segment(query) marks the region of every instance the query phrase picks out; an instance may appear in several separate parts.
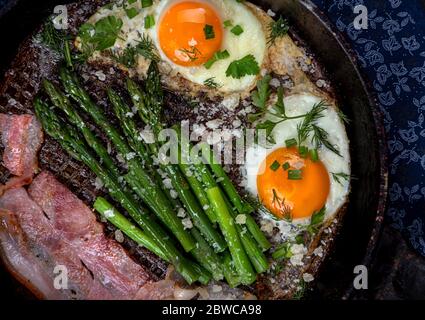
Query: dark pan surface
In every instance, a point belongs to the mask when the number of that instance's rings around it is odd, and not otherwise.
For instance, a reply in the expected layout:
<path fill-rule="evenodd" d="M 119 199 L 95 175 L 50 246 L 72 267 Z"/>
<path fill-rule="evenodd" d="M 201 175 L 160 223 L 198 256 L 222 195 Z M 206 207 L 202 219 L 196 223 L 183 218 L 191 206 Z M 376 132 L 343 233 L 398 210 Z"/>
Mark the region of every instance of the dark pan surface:
<path fill-rule="evenodd" d="M 292 0 L 268 1 L 270 6 L 276 11 L 283 8 L 282 12 L 291 22 L 324 66 L 335 87 L 342 110 L 353 120 L 348 132 L 351 142 L 352 152 L 353 172 L 357 179 L 353 183 L 353 191 L 350 198 L 350 203 L 341 233 L 336 242 L 336 249 L 324 266 L 316 290 L 312 292 L 312 297 L 327 297 L 339 298 L 346 294 L 353 277 L 353 267 L 358 264 L 369 264 L 379 232 L 383 214 L 386 189 L 386 175 L 385 152 L 380 115 L 376 108 L 374 100 L 368 93 L 367 88 L 358 71 L 352 54 L 311 4 Z M 31 77 L 31 71 L 39 67 L 34 61 L 31 50 L 21 50 L 13 67 L 13 74 L 8 71 L 6 75 L 6 83 L 8 78 L 14 79 L 0 90 L 0 104 L 2 112 L 24 113 L 32 109 L 32 99 L 39 86 L 39 79 Z M 48 140 L 41 153 L 41 163 L 43 167 L 60 174 L 61 181 L 66 181 L 73 191 L 84 200 L 91 202 L 96 193 L 92 184 L 93 178 L 87 170 L 64 154 L 53 141 Z M 8 37 L 14 39 L 11 43 L 16 46 L 7 51 L 3 63 L 17 53 L 17 45 L 34 30 L 52 8 L 55 1 L 50 1 L 36 6 L 24 0 L 19 3 L 21 10 L 13 11 L 0 24 L 6 24 L 1 30 L 10 30 L 12 25 L 22 22 L 22 7 L 32 17 L 20 26 L 15 37 L 9 33 Z M 17 284 L 2 271 L 0 281 L 4 278 L 8 286 L 0 292 L 0 296 L 21 295 L 21 290 L 16 293 Z M 152 276 L 160 276 L 164 269 L 160 262 L 142 252 L 139 258 L 151 265 Z M 0 176 L 2 183 L 7 177 L 2 169 Z M 16 103 L 11 104 L 11 98 L 15 99 Z"/>

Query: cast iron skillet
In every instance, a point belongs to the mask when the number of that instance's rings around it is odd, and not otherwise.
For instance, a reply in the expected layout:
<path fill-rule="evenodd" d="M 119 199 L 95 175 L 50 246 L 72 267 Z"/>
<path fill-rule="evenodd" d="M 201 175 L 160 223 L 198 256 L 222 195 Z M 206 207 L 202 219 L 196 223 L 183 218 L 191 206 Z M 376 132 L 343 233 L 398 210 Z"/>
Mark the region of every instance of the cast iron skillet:
<path fill-rule="evenodd" d="M 385 140 L 381 114 L 377 107 L 374 95 L 369 92 L 370 87 L 359 72 L 354 53 L 316 6 L 308 0 L 263 0 L 252 2 L 263 4 L 284 15 L 317 57 L 318 61 L 324 66 L 335 88 L 340 106 L 352 121 L 348 129 L 351 145 L 352 167 L 353 174 L 356 178 L 352 183 L 349 208 L 333 251 L 324 264 L 315 288 L 307 297 L 314 299 L 330 298 L 335 299 L 361 297 L 366 297 L 352 288 L 354 266 L 361 264 L 368 266 L 373 261 L 376 244 L 379 238 L 384 213 L 387 188 L 387 170 Z M 45 1 L 41 4 L 28 0 L 0 0 L 0 4 L 5 3 L 0 9 L 0 38 L 4 44 L 0 53 L 0 69 L 1 75 L 5 71 L 16 52 L 19 45 L 52 11 L 53 6 L 72 1 Z M 30 297 L 25 289 L 7 274 L 4 270 L 0 268 L 0 299 Z"/>

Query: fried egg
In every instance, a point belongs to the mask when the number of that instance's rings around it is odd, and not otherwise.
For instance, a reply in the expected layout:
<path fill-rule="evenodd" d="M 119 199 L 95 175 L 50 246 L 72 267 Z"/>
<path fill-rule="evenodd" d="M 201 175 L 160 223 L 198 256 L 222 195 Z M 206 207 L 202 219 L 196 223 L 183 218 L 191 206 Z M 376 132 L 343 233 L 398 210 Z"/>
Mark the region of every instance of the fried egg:
<path fill-rule="evenodd" d="M 114 16 L 122 20 L 123 24 L 118 38 L 110 49 L 116 52 L 122 52 L 125 48 L 137 45 L 143 36 L 148 35 L 152 40 L 161 58 L 160 66 L 163 73 L 172 74 L 184 78 L 197 85 L 204 86 L 210 81 L 216 89 L 222 92 L 239 92 L 248 90 L 254 86 L 258 75 L 246 75 L 240 78 L 236 78 L 226 75 L 226 71 L 231 63 L 252 54 L 260 69 L 265 59 L 267 50 L 267 42 L 265 32 L 265 27 L 252 11 L 245 4 L 232 0 L 163 0 L 153 2 L 152 6 L 143 9 L 140 1 L 128 2 L 126 6 L 116 5 L 102 8 L 87 21 L 92 24 L 107 16 Z M 150 62 L 139 56 L 136 72 L 140 75 L 144 75 Z M 206 63 L 217 57 L 222 54 L 221 59 L 217 59 L 211 66 L 207 67 Z M 134 9 L 133 14 L 129 15 L 128 11 Z M 146 24 L 148 18 L 150 23 Z"/>
<path fill-rule="evenodd" d="M 332 219 L 347 200 L 349 189 L 350 163 L 349 144 L 345 129 L 335 106 L 330 103 L 322 113 L 322 117 L 316 121 L 316 125 L 327 132 L 329 141 L 339 153 L 339 155 L 322 145 L 318 150 L 318 159 L 307 156 L 301 155 L 298 147 L 287 145 L 287 142 L 297 138 L 298 132 L 298 127 L 304 118 L 298 118 L 281 122 L 276 126 L 272 132 L 274 143 L 265 145 L 254 144 L 247 149 L 244 170 L 246 174 L 245 187 L 249 194 L 257 198 L 272 215 L 263 213 L 263 219 L 271 219 L 286 220 L 282 225 L 287 223 L 288 219 L 294 224 L 304 224 L 309 222 L 314 212 L 319 212 L 322 208 L 326 208 L 325 220 Z M 295 117 L 305 114 L 322 101 L 320 97 L 309 94 L 296 94 L 284 98 L 287 117 Z M 303 145 L 314 150 L 315 145 L 310 136 Z M 278 120 L 275 116 L 268 114 L 262 121 L 270 120 L 274 122 Z"/>

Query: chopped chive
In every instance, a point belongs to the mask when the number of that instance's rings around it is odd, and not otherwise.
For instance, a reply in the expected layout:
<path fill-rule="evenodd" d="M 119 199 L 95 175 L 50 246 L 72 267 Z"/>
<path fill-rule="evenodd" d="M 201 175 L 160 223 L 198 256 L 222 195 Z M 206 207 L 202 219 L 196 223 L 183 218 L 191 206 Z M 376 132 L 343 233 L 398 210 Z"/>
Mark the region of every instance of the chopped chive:
<path fill-rule="evenodd" d="M 144 8 L 152 6 L 153 2 L 153 0 L 141 0 L 142 8 Z"/>
<path fill-rule="evenodd" d="M 207 61 L 204 65 L 206 69 L 210 69 L 214 63 L 220 60 L 226 59 L 226 58 L 230 57 L 230 55 L 228 51 L 226 50 L 222 51 L 217 51 L 210 60 Z"/>
<path fill-rule="evenodd" d="M 299 146 L 299 153 L 302 158 L 307 158 L 309 150 L 308 147 L 303 146 Z"/>
<path fill-rule="evenodd" d="M 136 8 L 130 8 L 125 10 L 127 15 L 129 19 L 132 19 L 138 15 L 138 12 Z"/>
<path fill-rule="evenodd" d="M 148 29 L 154 26 L 155 24 L 155 19 L 153 15 L 149 15 L 145 17 L 144 22 L 145 28 Z"/>
<path fill-rule="evenodd" d="M 205 24 L 203 31 L 204 29 L 205 38 L 206 40 L 213 39 L 215 38 L 215 34 L 213 26 L 211 25 L 206 24 L 206 26 Z"/>
<path fill-rule="evenodd" d="M 290 258 L 292 255 L 292 253 L 290 249 L 290 245 L 289 243 L 285 243 L 285 244 L 278 246 L 274 252 L 272 254 L 272 258 L 275 260 L 281 260 Z"/>
<path fill-rule="evenodd" d="M 293 139 L 289 139 L 285 141 L 286 147 L 289 148 L 293 147 L 297 145 L 297 141 L 294 137 Z"/>
<path fill-rule="evenodd" d="M 282 167 L 284 167 L 282 168 L 286 171 L 290 168 L 290 164 L 287 162 L 285 162 Z"/>
<path fill-rule="evenodd" d="M 319 161 L 318 150 L 316 149 L 311 149 L 310 152 L 310 156 L 312 161 L 315 162 Z"/>
<path fill-rule="evenodd" d="M 276 160 L 275 160 L 270 167 L 271 170 L 276 171 L 280 168 L 280 163 Z"/>
<path fill-rule="evenodd" d="M 291 180 L 301 180 L 302 178 L 302 170 L 288 170 L 288 179 Z"/>
<path fill-rule="evenodd" d="M 243 28 L 239 25 L 234 26 L 231 30 L 231 31 L 234 35 L 238 36 L 244 32 Z"/>
<path fill-rule="evenodd" d="M 230 20 L 225 20 L 227 21 L 223 21 L 225 22 L 223 23 L 225 28 L 227 28 L 233 26 L 232 21 Z"/>
<path fill-rule="evenodd" d="M 128 0 L 128 4 L 132 4 L 136 2 L 138 0 Z"/>

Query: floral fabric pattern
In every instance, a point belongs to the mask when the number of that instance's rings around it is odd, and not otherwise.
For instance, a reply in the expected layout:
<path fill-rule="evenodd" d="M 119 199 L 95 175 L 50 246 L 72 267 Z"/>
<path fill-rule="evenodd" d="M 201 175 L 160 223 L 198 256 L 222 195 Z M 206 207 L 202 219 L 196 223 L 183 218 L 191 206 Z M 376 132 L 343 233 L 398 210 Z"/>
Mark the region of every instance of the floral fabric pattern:
<path fill-rule="evenodd" d="M 331 20 L 339 31 L 343 33 L 352 45 L 357 54 L 360 65 L 373 84 L 384 116 L 385 126 L 388 142 L 390 165 L 388 222 L 396 229 L 400 230 L 415 249 L 425 256 L 425 108 L 425 2 L 420 0 L 312 0 Z M 358 5 L 364 5 L 368 10 L 368 30 L 357 30 L 354 26 L 355 13 L 354 8 Z"/>

